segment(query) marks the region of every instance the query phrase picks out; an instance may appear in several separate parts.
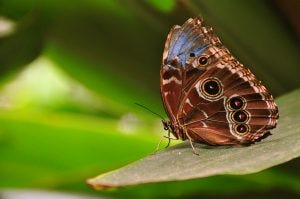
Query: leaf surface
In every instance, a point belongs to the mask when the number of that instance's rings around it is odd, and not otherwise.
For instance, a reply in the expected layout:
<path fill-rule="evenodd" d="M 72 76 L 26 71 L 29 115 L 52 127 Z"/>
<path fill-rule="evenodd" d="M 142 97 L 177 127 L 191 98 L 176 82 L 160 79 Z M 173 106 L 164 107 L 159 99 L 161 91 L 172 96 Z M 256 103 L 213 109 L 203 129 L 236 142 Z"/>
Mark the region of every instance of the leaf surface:
<path fill-rule="evenodd" d="M 88 184 L 96 188 L 115 187 L 148 183 L 184 180 L 219 175 L 230 174 L 237 175 L 248 174 L 258 172 L 276 165 L 283 163 L 300 156 L 300 114 L 299 116 L 300 105 L 299 100 L 300 92 L 299 90 L 286 95 L 278 99 L 280 118 L 278 126 L 272 133 L 273 135 L 262 141 L 247 147 L 239 146 L 221 146 L 219 147 L 197 144 L 196 147 L 200 155 L 198 156 L 194 155 L 188 142 L 182 143 L 144 158 L 125 167 L 109 172 L 88 180 Z"/>

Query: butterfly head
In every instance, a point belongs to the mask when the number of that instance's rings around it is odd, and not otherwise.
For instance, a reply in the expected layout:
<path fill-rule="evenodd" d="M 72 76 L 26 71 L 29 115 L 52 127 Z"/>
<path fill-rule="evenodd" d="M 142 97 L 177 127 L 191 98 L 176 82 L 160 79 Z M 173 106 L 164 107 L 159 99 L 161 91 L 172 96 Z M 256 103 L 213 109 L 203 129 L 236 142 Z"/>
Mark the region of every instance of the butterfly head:
<path fill-rule="evenodd" d="M 183 130 L 183 128 L 178 125 L 173 123 L 170 121 L 162 120 L 163 125 L 164 129 L 164 130 L 168 131 L 168 132 L 173 134 L 176 139 L 180 139 L 184 140 L 186 139 L 186 135 Z"/>
<path fill-rule="evenodd" d="M 170 121 L 162 120 L 162 122 L 164 130 L 170 130 L 171 129 L 171 125 Z"/>

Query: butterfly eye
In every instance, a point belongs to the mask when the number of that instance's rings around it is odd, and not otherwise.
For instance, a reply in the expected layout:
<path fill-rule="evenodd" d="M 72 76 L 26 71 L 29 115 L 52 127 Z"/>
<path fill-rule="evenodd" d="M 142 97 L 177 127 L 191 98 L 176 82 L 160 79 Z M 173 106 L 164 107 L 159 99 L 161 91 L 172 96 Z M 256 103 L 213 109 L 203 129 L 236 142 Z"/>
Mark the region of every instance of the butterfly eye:
<path fill-rule="evenodd" d="M 204 66 L 207 65 L 208 61 L 208 58 L 205 56 L 201 56 L 198 58 L 198 62 L 200 66 Z"/>
<path fill-rule="evenodd" d="M 238 110 L 244 107 L 245 105 L 245 100 L 243 98 L 239 97 L 233 97 L 229 99 L 228 104 L 229 109 L 234 110 Z"/>
<path fill-rule="evenodd" d="M 244 124 L 239 124 L 235 126 L 234 129 L 236 133 L 240 134 L 244 134 L 250 131 L 250 129 L 248 125 Z"/>
<path fill-rule="evenodd" d="M 202 85 L 201 89 L 204 94 L 208 97 L 219 97 L 222 93 L 222 86 L 220 82 L 218 82 L 220 81 L 214 78 L 209 78 L 211 79 L 206 79 L 202 84 Z"/>
<path fill-rule="evenodd" d="M 246 122 L 249 118 L 249 115 L 246 111 L 242 110 L 238 110 L 240 111 L 235 111 L 232 115 L 232 120 L 235 122 L 242 123 Z"/>

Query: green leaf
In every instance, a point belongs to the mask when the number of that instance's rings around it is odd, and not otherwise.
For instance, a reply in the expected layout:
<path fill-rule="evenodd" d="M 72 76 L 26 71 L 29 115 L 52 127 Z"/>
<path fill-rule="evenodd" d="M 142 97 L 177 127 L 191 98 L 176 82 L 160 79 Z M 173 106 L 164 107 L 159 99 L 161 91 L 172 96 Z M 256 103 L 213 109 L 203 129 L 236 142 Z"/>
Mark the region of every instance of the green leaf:
<path fill-rule="evenodd" d="M 66 184 L 76 182 L 83 182 L 85 178 L 93 173 L 97 170 L 105 171 L 109 168 L 114 168 L 118 165 L 122 165 L 143 156 L 147 153 L 152 150 L 155 145 L 156 141 L 153 136 L 143 133 L 127 134 L 117 129 L 119 120 L 105 119 L 77 114 L 69 114 L 26 111 L 22 112 L 18 111 L 0 111 L 0 174 L 1 178 L 0 187 L 37 187 L 41 188 L 52 187 L 59 187 Z M 101 157 L 100 161 L 95 157 Z"/>
<path fill-rule="evenodd" d="M 52 189 L 66 191 L 91 193 L 95 194 L 95 191 L 86 186 L 84 182 L 87 177 L 116 168 L 138 159 L 153 151 L 159 139 L 146 134 L 150 129 L 133 134 L 120 133 L 116 128 L 118 121 L 77 114 L 34 112 L 8 112 L 0 111 L 0 173 L 1 179 L 0 188 L 19 188 Z M 167 183 L 150 184 L 122 189 L 112 192 L 101 192 L 97 194 L 123 198 L 168 198 L 176 196 L 185 196 L 216 193 L 221 194 L 235 194 L 250 191 L 268 190 L 272 188 L 280 188 L 288 191 L 299 192 L 298 168 L 300 164 L 294 161 L 286 168 L 277 168 L 256 174 L 241 176 L 217 176 L 209 178 Z M 295 171 L 291 173 L 294 167 Z"/>
<path fill-rule="evenodd" d="M 174 7 L 176 2 L 175 0 L 166 0 L 162 1 L 158 0 L 148 0 L 149 4 L 150 4 L 154 7 L 163 12 L 167 12 L 166 13 L 171 11 Z"/>
<path fill-rule="evenodd" d="M 162 111 L 162 107 L 161 102 L 159 96 L 159 92 L 154 93 L 140 86 L 137 82 L 129 81 L 125 77 L 118 73 L 112 73 L 105 69 L 105 64 L 102 64 L 104 69 L 96 69 L 100 64 L 97 65 L 95 62 L 80 58 L 80 56 L 77 56 L 66 49 L 55 43 L 51 43 L 48 47 L 45 52 L 46 56 L 50 58 L 54 63 L 65 70 L 69 75 L 78 80 L 86 87 L 96 92 L 105 102 L 106 106 L 110 108 L 114 112 L 121 114 L 125 112 L 131 111 L 135 112 L 141 110 L 134 103 L 136 102 L 147 105 L 151 105 L 151 109 L 158 110 Z M 144 109 L 140 113 L 145 113 Z M 145 114 L 149 116 L 149 112 Z"/>
<path fill-rule="evenodd" d="M 188 142 L 177 145 L 168 149 L 147 157 L 115 171 L 109 172 L 88 180 L 88 184 L 96 188 L 115 187 L 157 182 L 184 180 L 211 176 L 228 174 L 237 175 L 248 174 L 258 172 L 276 165 L 283 163 L 300 156 L 300 126 L 299 122 L 300 118 L 299 112 L 300 108 L 300 90 L 279 98 L 278 103 L 280 110 L 280 118 L 278 126 L 271 134 L 274 134 L 261 142 L 252 145 L 248 147 L 236 146 L 231 147 L 227 146 L 222 146 L 218 147 L 199 144 L 195 145 L 200 155 L 198 156 L 194 155 Z"/>

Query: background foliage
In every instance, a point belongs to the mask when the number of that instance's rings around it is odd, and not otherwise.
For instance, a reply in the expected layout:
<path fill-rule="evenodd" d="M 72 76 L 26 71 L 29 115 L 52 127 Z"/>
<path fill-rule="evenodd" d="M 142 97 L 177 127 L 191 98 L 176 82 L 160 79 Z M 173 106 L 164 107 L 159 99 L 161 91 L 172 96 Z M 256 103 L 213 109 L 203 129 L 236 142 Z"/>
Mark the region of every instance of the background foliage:
<path fill-rule="evenodd" d="M 250 67 L 276 97 L 300 87 L 299 70 L 300 57 L 299 44 L 299 12 L 300 4 L 298 0 L 284 1 L 255 0 L 251 1 L 233 0 L 169 0 L 163 1 L 153 0 L 141 1 L 135 0 L 121 1 L 99 0 L 75 1 L 59 0 L 0 0 L 0 7 L 0 180 L 0 188 L 35 188 L 76 192 L 115 197 L 141 198 L 164 197 L 172 198 L 206 196 L 212 198 L 220 195 L 228 197 L 252 196 L 271 196 L 299 197 L 299 159 L 294 160 L 284 165 L 255 174 L 243 176 L 220 176 L 197 180 L 136 186 L 110 192 L 105 191 L 97 192 L 86 186 L 84 179 L 119 167 L 153 152 L 163 132 L 159 119 L 134 105 L 136 101 L 165 116 L 159 94 L 159 70 L 165 38 L 171 26 L 183 23 L 187 18 L 202 15 L 206 24 L 213 26 L 223 42 L 240 61 Z"/>

